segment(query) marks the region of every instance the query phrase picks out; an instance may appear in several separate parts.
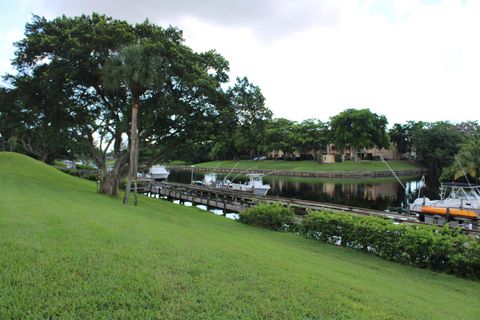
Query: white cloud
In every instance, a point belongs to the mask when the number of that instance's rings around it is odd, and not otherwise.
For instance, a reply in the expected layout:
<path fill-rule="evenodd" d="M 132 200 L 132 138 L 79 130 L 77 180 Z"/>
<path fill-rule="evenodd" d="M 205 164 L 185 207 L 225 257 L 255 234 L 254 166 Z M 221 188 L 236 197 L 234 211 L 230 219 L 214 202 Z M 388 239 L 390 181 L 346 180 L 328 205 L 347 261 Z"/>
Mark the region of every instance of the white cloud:
<path fill-rule="evenodd" d="M 11 59 L 13 59 L 13 53 L 15 49 L 13 43 L 18 41 L 22 39 L 23 33 L 19 30 L 12 30 L 7 32 L 0 35 L 0 41 L 3 45 L 0 48 L 0 77 L 6 73 L 12 73 L 15 71 L 11 65 Z"/>
<path fill-rule="evenodd" d="M 188 43 L 196 49 L 216 48 L 231 61 L 233 73 L 246 74 L 261 87 L 275 115 L 298 120 L 315 117 L 326 120 L 347 107 L 368 107 L 378 113 L 387 115 L 391 124 L 412 119 L 429 121 L 446 120 L 456 121 L 480 119 L 480 75 L 479 68 L 480 52 L 479 47 L 478 4 L 473 2 L 462 5 L 458 3 L 449 3 L 444 6 L 420 6 L 416 0 L 407 5 L 395 6 L 397 14 L 403 17 L 403 22 L 391 23 L 385 17 L 367 15 L 360 10 L 343 10 L 341 18 L 336 27 L 316 27 L 284 37 L 272 43 L 262 43 L 256 40 L 248 29 L 221 28 L 202 21 L 182 20 L 182 27 L 185 31 Z M 215 34 L 215 38 L 202 36 L 202 34 Z"/>
<path fill-rule="evenodd" d="M 325 120 L 348 107 L 368 107 L 378 113 L 386 115 L 391 124 L 412 119 L 429 121 L 444 120 L 480 120 L 480 1 L 445 0 L 440 4 L 426 4 L 419 0 L 372 0 L 363 2 L 315 1 L 280 2 L 276 1 L 227 2 L 207 1 L 203 3 L 183 1 L 154 1 L 146 0 L 134 2 L 86 1 L 71 3 L 55 1 L 35 3 L 36 13 L 51 16 L 63 13 L 76 14 L 97 10 L 119 18 L 128 18 L 138 21 L 146 17 L 162 25 L 174 24 L 183 29 L 188 44 L 196 50 L 216 49 L 230 61 L 232 77 L 247 75 L 251 81 L 259 85 L 275 115 L 297 120 L 313 117 Z M 385 9 L 381 5 L 391 5 Z"/>

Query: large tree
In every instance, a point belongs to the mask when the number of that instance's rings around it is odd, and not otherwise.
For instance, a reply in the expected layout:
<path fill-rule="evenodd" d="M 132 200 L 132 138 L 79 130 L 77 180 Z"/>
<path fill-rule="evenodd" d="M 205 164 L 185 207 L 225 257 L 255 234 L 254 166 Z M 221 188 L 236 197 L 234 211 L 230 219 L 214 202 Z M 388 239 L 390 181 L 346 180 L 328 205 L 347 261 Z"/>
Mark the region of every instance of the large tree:
<path fill-rule="evenodd" d="M 259 153 L 261 147 L 265 145 L 266 137 L 266 127 L 267 121 L 271 119 L 272 113 L 270 109 L 265 106 L 265 99 L 259 87 L 249 82 L 247 77 L 237 78 L 235 85 L 227 90 L 227 94 L 229 95 L 237 121 L 237 126 L 234 132 L 234 144 L 239 153 L 246 154 L 251 158 Z"/>
<path fill-rule="evenodd" d="M 368 109 L 348 109 L 331 118 L 330 124 L 333 141 L 337 147 L 342 148 L 348 147 L 354 150 L 356 159 L 357 155 L 358 149 L 363 148 L 370 148 L 375 146 L 379 148 L 384 148 L 389 146 L 389 140 L 387 135 L 386 128 L 388 122 L 385 116 L 373 113 Z"/>
<path fill-rule="evenodd" d="M 68 93 L 63 84 L 66 80 L 64 74 L 60 72 L 53 72 L 46 65 L 36 69 L 30 74 L 14 77 L 8 77 L 12 88 L 2 90 L 4 100 L 0 107 L 5 120 L 1 130 L 3 136 L 7 137 L 11 150 L 23 152 L 51 164 L 54 159 L 71 156 L 75 153 L 82 152 L 79 148 L 81 144 L 76 143 L 76 133 L 72 130 L 77 116 L 81 116 L 82 111 L 70 103 Z"/>
<path fill-rule="evenodd" d="M 444 180 L 452 179 L 455 180 L 464 179 L 466 175 L 470 182 L 476 182 L 480 181 L 480 134 L 478 134 L 473 136 L 464 143 L 460 145 L 460 149 L 457 155 L 455 160 L 448 167 L 444 168 L 441 178 Z"/>
<path fill-rule="evenodd" d="M 328 125 L 316 119 L 307 119 L 299 123 L 294 125 L 292 129 L 292 134 L 294 143 L 297 150 L 301 153 L 307 153 L 313 150 L 313 155 L 315 160 L 317 159 L 317 155 L 321 149 L 325 149 L 329 141 L 329 136 Z"/>
<path fill-rule="evenodd" d="M 447 166 L 454 161 L 454 155 L 457 153 L 464 138 L 460 132 L 450 123 L 441 121 L 443 122 L 426 123 L 422 123 L 422 126 L 415 129 L 412 138 L 413 145 L 415 148 L 418 158 L 425 163 L 427 167 L 437 174 L 441 172 L 442 168 Z"/>
<path fill-rule="evenodd" d="M 408 157 L 412 156 L 414 150 L 413 137 L 416 131 L 420 130 L 424 127 L 425 123 L 423 122 L 408 121 L 406 124 L 395 123 L 393 127 L 389 131 L 389 135 L 391 140 L 395 145 L 399 153 L 404 155 Z"/>
<path fill-rule="evenodd" d="M 286 154 L 289 154 L 296 150 L 295 143 L 292 139 L 292 132 L 295 122 L 284 118 L 275 118 L 268 122 L 266 129 L 266 145 L 270 150 L 269 151 L 278 150 L 276 151 L 281 151 Z"/>
<path fill-rule="evenodd" d="M 48 68 L 50 73 L 62 73 L 65 77 L 62 90 L 69 93 L 69 106 L 75 106 L 82 111 L 82 116 L 75 114 L 75 123 L 72 129 L 84 143 L 88 145 L 89 152 L 99 168 L 100 192 L 115 196 L 117 194 L 120 181 L 126 167 L 126 153 L 122 146 L 122 135 L 125 131 L 128 123 L 126 99 L 126 95 L 111 95 L 105 91 L 100 77 L 102 68 L 109 59 L 112 52 L 130 43 L 135 40 L 134 28 L 126 22 L 113 19 L 93 13 L 90 17 L 85 15 L 71 18 L 64 16 L 49 20 L 35 15 L 30 23 L 26 25 L 25 38 L 16 43 L 17 49 L 14 64 L 18 72 L 18 77 L 34 74 L 41 68 Z M 107 168 L 106 154 L 112 150 L 116 160 L 112 169 Z"/>
<path fill-rule="evenodd" d="M 140 124 L 139 138 L 144 141 L 152 161 L 160 158 L 159 153 L 166 148 L 176 145 L 174 141 L 184 141 L 188 140 L 185 136 L 194 132 L 189 127 L 196 127 L 192 122 L 205 118 L 199 114 L 213 114 L 210 110 L 216 108 L 216 97 L 209 97 L 221 90 L 221 83 L 227 81 L 228 62 L 213 51 L 197 54 L 183 44 L 182 32 L 175 28 L 162 28 L 146 21 L 136 25 L 131 25 L 124 21 L 115 20 L 98 14 L 70 18 L 64 16 L 51 20 L 34 16 L 33 21 L 26 26 L 25 38 L 17 43 L 15 66 L 20 77 L 34 74 L 38 68 L 48 68 L 51 73 L 59 72 L 66 76 L 62 91 L 69 93 L 69 102 L 82 110 L 82 117 L 76 117 L 76 124 L 70 129 L 89 146 L 90 153 L 100 169 L 100 192 L 116 196 L 122 176 L 126 173 L 128 154 L 123 138 L 126 134 L 130 143 L 134 142 L 127 127 L 132 125 L 131 110 L 135 94 L 126 86 L 120 86 L 117 91 L 105 90 L 105 83 L 102 79 L 105 65 L 111 63 L 112 53 L 118 53 L 124 47 L 139 43 L 149 43 L 162 48 L 165 62 L 164 86 L 147 92 L 140 97 L 143 110 L 151 114 Z M 113 154 L 115 159 L 113 168 L 108 168 L 106 158 L 107 153 Z M 156 123 L 149 119 L 157 119 Z"/>

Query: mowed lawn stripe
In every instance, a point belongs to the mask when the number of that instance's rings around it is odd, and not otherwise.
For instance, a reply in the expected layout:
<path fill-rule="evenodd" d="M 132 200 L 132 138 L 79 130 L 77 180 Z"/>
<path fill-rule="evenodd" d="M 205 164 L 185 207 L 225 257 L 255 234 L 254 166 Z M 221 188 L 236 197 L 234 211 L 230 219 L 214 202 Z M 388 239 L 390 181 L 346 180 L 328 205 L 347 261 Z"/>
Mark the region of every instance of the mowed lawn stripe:
<path fill-rule="evenodd" d="M 373 161 L 365 160 L 340 162 L 338 163 L 324 164 L 314 161 L 292 161 L 278 160 L 280 161 L 270 160 L 257 161 L 251 160 L 245 160 L 235 161 L 227 160 L 225 161 L 213 161 L 194 164 L 195 167 L 212 168 L 225 168 L 248 169 L 252 168 L 264 170 L 278 170 L 295 171 L 318 172 L 354 172 L 377 171 L 389 171 L 388 167 L 381 161 Z M 394 160 L 386 161 L 393 170 L 414 170 L 423 168 L 418 164 L 407 161 Z"/>
<path fill-rule="evenodd" d="M 11 153 L 0 153 L 0 180 L 4 187 L 0 196 L 0 318 L 78 318 L 130 319 L 147 318 L 172 319 L 401 319 L 476 319 L 479 309 L 480 283 L 392 263 L 358 252 L 305 239 L 297 235 L 280 233 L 248 226 L 189 207 L 180 206 L 164 201 L 142 197 L 138 207 L 122 205 L 120 200 L 96 194 L 94 183 L 69 176 L 27 157 Z"/>

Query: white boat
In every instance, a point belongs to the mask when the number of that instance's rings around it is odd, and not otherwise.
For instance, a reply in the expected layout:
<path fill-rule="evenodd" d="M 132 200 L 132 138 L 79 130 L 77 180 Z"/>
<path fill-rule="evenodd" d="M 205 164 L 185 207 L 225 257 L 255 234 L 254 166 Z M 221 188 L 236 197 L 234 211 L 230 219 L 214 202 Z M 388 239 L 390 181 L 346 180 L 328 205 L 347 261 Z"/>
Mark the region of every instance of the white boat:
<path fill-rule="evenodd" d="M 159 165 L 155 165 L 150 168 L 148 173 L 151 177 L 152 179 L 157 180 L 162 180 L 167 179 L 170 173 L 166 168 L 165 166 Z"/>
<path fill-rule="evenodd" d="M 256 173 L 246 174 L 250 179 L 245 183 L 234 183 L 229 180 L 223 180 L 219 179 L 216 173 L 210 172 L 212 173 L 206 173 L 202 181 L 195 181 L 196 185 L 208 187 L 214 187 L 220 189 L 227 189 L 231 190 L 245 192 L 249 192 L 261 196 L 265 196 L 271 188 L 269 184 L 264 184 L 262 177 L 265 175 Z"/>
<path fill-rule="evenodd" d="M 440 189 L 440 199 L 436 200 L 431 200 L 426 197 L 418 197 L 410 206 L 411 211 L 423 214 L 427 217 L 433 217 L 440 218 L 446 222 L 451 220 L 456 221 L 459 223 L 467 223 L 480 218 L 480 185 L 475 185 L 455 183 L 442 183 Z"/>
<path fill-rule="evenodd" d="M 211 187 L 215 187 L 217 184 L 218 183 L 217 174 L 212 172 L 212 173 L 206 173 L 202 181 L 202 185 L 204 186 Z"/>
<path fill-rule="evenodd" d="M 264 184 L 262 177 L 265 175 L 256 173 L 247 174 L 249 180 L 245 184 L 239 183 L 235 183 L 231 182 L 223 184 L 231 190 L 247 192 L 251 192 L 256 195 L 265 196 L 271 188 L 269 184 Z"/>
<path fill-rule="evenodd" d="M 216 185 L 222 182 L 219 179 L 218 181 L 217 174 L 212 172 L 211 173 L 207 173 L 202 180 L 199 180 L 195 181 L 195 185 L 199 186 L 212 187 L 216 187 Z"/>

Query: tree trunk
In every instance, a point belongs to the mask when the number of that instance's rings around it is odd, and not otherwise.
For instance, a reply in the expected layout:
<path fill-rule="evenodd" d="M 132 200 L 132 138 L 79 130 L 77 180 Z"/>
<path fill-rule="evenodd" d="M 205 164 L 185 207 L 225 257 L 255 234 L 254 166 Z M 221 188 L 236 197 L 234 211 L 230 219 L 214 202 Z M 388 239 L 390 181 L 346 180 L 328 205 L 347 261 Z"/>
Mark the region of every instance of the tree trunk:
<path fill-rule="evenodd" d="M 122 131 L 119 125 L 115 128 L 115 133 L 113 146 L 113 151 L 115 158 L 115 163 L 111 171 L 109 173 L 106 163 L 106 152 L 108 148 L 102 152 L 98 152 L 95 148 L 92 149 L 92 153 L 95 159 L 100 172 L 99 181 L 100 179 L 99 193 L 105 194 L 109 196 L 116 197 L 118 196 L 121 181 L 126 172 L 125 171 L 126 163 L 125 158 L 129 155 L 122 151 Z M 93 146 L 93 138 L 91 142 Z"/>
<path fill-rule="evenodd" d="M 104 174 L 103 174 L 100 180 L 99 193 L 100 193 L 115 197 L 118 195 L 118 179 L 115 175 L 114 173 L 108 172 Z"/>
<path fill-rule="evenodd" d="M 138 175 L 137 177 L 138 167 L 139 150 L 138 143 L 138 136 L 137 139 L 137 145 L 135 159 L 135 167 L 134 186 L 134 204 L 136 207 L 138 203 L 137 194 L 138 188 L 137 190 Z"/>
<path fill-rule="evenodd" d="M 128 203 L 132 181 L 132 180 L 136 179 L 136 173 L 137 175 L 136 169 L 138 144 L 137 125 L 137 121 L 139 102 L 139 98 L 137 95 L 134 100 L 132 107 L 131 132 L 131 142 L 130 153 L 129 170 L 125 196 L 123 203 L 127 205 Z"/>
<path fill-rule="evenodd" d="M 122 175 L 122 169 L 123 165 L 120 163 L 121 159 L 116 159 L 117 162 L 111 172 L 108 172 L 106 166 L 101 167 L 99 179 L 100 183 L 98 192 L 109 196 L 116 197 L 118 196 L 119 189 L 121 181 Z"/>

